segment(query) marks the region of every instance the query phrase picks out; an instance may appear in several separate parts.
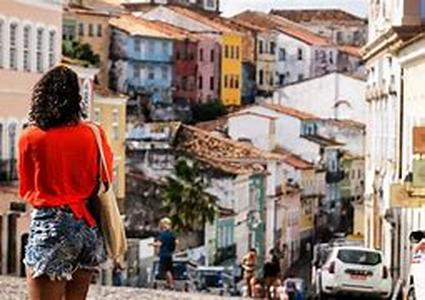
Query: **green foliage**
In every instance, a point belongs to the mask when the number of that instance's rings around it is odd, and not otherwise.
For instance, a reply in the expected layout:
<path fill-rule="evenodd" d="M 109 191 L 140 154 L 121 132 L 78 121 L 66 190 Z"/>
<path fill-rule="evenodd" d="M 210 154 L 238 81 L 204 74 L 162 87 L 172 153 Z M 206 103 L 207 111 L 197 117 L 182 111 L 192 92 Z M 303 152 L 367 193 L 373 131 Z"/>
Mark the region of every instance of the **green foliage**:
<path fill-rule="evenodd" d="M 195 123 L 214 120 L 215 119 L 226 114 L 227 113 L 226 108 L 221 102 L 213 102 L 209 103 L 206 103 L 193 105 L 192 108 L 193 122 Z"/>
<path fill-rule="evenodd" d="M 185 232 L 202 228 L 205 223 L 214 221 L 216 213 L 216 198 L 206 192 L 207 186 L 203 178 L 200 168 L 199 163 L 195 162 L 193 165 L 189 165 L 185 160 L 179 160 L 175 166 L 173 176 L 166 177 L 166 183 L 163 189 L 163 203 L 168 215 L 171 219 L 176 230 Z"/>
<path fill-rule="evenodd" d="M 86 65 L 99 66 L 100 60 L 99 55 L 94 53 L 92 49 L 90 44 L 86 43 L 81 43 L 77 41 L 63 41 L 62 47 L 62 51 L 64 55 L 70 58 L 78 60 L 86 63 Z"/>

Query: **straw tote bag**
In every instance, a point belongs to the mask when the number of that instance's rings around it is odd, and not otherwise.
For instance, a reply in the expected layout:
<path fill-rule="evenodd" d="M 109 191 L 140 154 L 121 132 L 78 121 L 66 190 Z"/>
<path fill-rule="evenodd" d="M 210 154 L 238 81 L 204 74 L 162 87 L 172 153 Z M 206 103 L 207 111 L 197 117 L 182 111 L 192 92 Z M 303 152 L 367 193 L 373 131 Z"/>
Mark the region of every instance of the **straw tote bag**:
<path fill-rule="evenodd" d="M 120 214 L 114 191 L 113 191 L 111 179 L 107 167 L 107 165 L 103 149 L 101 136 L 98 127 L 92 124 L 88 124 L 96 139 L 100 157 L 99 172 L 99 188 L 96 196 L 89 200 L 96 203 L 90 203 L 95 206 L 96 214 L 95 218 L 96 218 L 103 237 L 108 257 L 117 262 L 122 260 L 127 250 L 127 243 L 124 226 Z M 107 186 L 102 180 L 101 173 L 102 167 L 107 175 Z"/>

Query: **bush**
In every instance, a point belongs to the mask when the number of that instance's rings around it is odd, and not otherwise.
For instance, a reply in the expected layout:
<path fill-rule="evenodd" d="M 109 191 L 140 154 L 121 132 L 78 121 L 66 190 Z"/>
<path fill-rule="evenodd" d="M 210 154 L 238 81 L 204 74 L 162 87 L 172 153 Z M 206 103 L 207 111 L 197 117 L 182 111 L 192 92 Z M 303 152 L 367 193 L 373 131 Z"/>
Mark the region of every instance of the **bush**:
<path fill-rule="evenodd" d="M 79 60 L 83 62 L 87 62 L 90 65 L 94 66 L 98 66 L 100 62 L 100 58 L 99 55 L 94 53 L 92 49 L 90 44 L 86 43 L 82 44 L 76 41 L 64 41 L 62 45 L 63 54 L 69 58 Z"/>
<path fill-rule="evenodd" d="M 192 106 L 193 123 L 195 123 L 209 121 L 213 120 L 226 114 L 227 113 L 226 108 L 221 102 L 213 102 L 209 103 L 201 104 L 196 104 Z"/>

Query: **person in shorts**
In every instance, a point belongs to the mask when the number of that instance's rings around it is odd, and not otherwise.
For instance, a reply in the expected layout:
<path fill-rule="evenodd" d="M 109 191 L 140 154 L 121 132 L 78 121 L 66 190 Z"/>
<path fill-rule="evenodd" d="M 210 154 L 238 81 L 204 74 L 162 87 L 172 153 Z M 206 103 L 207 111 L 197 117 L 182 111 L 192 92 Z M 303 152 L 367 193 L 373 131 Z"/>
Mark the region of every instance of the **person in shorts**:
<path fill-rule="evenodd" d="M 103 181 L 107 182 L 107 174 L 99 170 L 99 152 L 95 137 L 87 123 L 82 121 L 84 114 L 81 103 L 78 75 L 66 66 L 58 66 L 47 72 L 34 87 L 30 107 L 29 122 L 20 137 L 18 161 L 19 187 L 20 196 L 33 206 L 32 219 L 30 225 L 28 242 L 26 246 L 24 261 L 26 268 L 29 300 L 58 300 L 65 299 L 82 300 L 86 298 L 92 276 L 97 267 L 107 259 L 103 240 L 94 218 L 87 208 L 88 202 L 98 190 L 99 174 Z M 112 170 L 112 153 L 103 131 L 99 128 L 109 171 Z"/>
<path fill-rule="evenodd" d="M 257 262 L 257 252 L 255 248 L 251 248 L 246 255 L 242 258 L 241 265 L 243 272 L 243 276 L 245 284 L 247 288 L 247 297 L 252 297 L 253 295 L 254 290 L 253 286 L 255 286 L 255 274 Z"/>
<path fill-rule="evenodd" d="M 161 277 L 166 279 L 167 287 L 174 290 L 173 260 L 173 255 L 176 248 L 178 242 L 172 230 L 172 221 L 168 218 L 163 218 L 159 224 L 160 229 L 160 233 L 157 240 L 153 245 L 158 249 L 159 255 L 159 272 Z"/>

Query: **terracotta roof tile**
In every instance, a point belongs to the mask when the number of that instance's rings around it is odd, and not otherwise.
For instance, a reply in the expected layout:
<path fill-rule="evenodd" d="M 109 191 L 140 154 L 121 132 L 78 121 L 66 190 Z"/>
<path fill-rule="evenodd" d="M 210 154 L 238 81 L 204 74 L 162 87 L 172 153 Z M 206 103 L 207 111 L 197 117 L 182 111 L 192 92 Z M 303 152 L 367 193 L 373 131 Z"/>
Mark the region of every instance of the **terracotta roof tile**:
<path fill-rule="evenodd" d="M 277 117 L 274 117 L 269 115 L 256 112 L 250 111 L 240 111 L 242 112 L 233 113 L 228 115 L 228 117 L 234 117 L 248 115 L 256 116 L 258 117 L 267 119 L 272 120 L 277 119 Z"/>
<path fill-rule="evenodd" d="M 317 34 L 298 24 L 284 18 L 275 15 L 271 15 L 261 12 L 253 11 L 249 11 L 249 10 L 244 12 L 233 17 L 232 19 L 236 21 L 240 21 L 250 23 L 262 28 L 270 30 L 276 30 L 293 37 L 304 42 L 308 44 L 320 46 L 325 46 L 330 44 L 328 39 Z"/>
<path fill-rule="evenodd" d="M 289 107 L 277 104 L 265 103 L 261 103 L 260 106 L 274 111 L 280 113 L 287 115 L 303 120 L 319 119 L 318 117 L 312 114 L 305 112 Z"/>
<path fill-rule="evenodd" d="M 272 151 L 275 153 L 283 155 L 285 157 L 283 160 L 284 162 L 293 167 L 296 169 L 304 170 L 313 169 L 314 165 L 301 157 L 297 155 L 282 147 L 277 147 Z"/>
<path fill-rule="evenodd" d="M 283 156 L 274 153 L 263 151 L 252 146 L 229 139 L 218 136 L 211 133 L 192 126 L 182 125 L 179 130 L 176 137 L 175 144 L 177 150 L 193 156 L 197 159 L 211 165 L 211 166 L 232 174 L 243 174 L 264 172 L 264 164 L 270 160 L 283 160 Z"/>
<path fill-rule="evenodd" d="M 225 126 L 227 123 L 228 119 L 227 115 L 222 117 L 215 120 L 202 122 L 196 124 L 195 126 L 203 130 L 209 131 L 213 131 L 222 130 Z"/>
<path fill-rule="evenodd" d="M 215 21 L 213 17 L 209 17 L 199 12 L 186 8 L 179 6 L 166 6 L 171 9 L 175 12 L 182 15 L 195 20 L 204 24 L 218 31 L 224 32 L 228 32 L 235 31 L 230 28 L 229 27 L 224 25 L 220 22 Z"/>
<path fill-rule="evenodd" d="M 348 45 L 344 46 L 339 46 L 338 49 L 339 51 L 355 57 L 361 58 L 362 57 L 361 50 L 362 52 L 362 48 L 353 46 L 349 46 Z"/>
<path fill-rule="evenodd" d="M 321 118 L 316 120 L 321 121 L 337 126 L 342 127 L 350 127 L 364 130 L 366 129 L 366 125 L 363 123 L 357 121 L 346 119 L 331 119 Z"/>
<path fill-rule="evenodd" d="M 302 137 L 310 141 L 318 144 L 325 147 L 339 146 L 343 146 L 345 144 L 332 139 L 318 135 L 306 135 Z"/>
<path fill-rule="evenodd" d="M 345 11 L 340 9 L 280 9 L 276 10 L 271 10 L 270 14 L 278 15 L 285 18 L 298 23 L 305 22 L 307 23 L 312 22 L 321 22 L 325 21 L 330 22 L 344 23 L 351 22 L 361 22 L 366 23 L 366 19 L 361 18 Z"/>
<path fill-rule="evenodd" d="M 159 38 L 164 39 L 172 39 L 172 36 L 163 32 L 158 24 L 144 19 L 135 17 L 130 15 L 127 15 L 112 19 L 109 22 L 111 26 L 115 27 L 124 31 L 132 35 L 137 35 L 147 37 Z"/>

